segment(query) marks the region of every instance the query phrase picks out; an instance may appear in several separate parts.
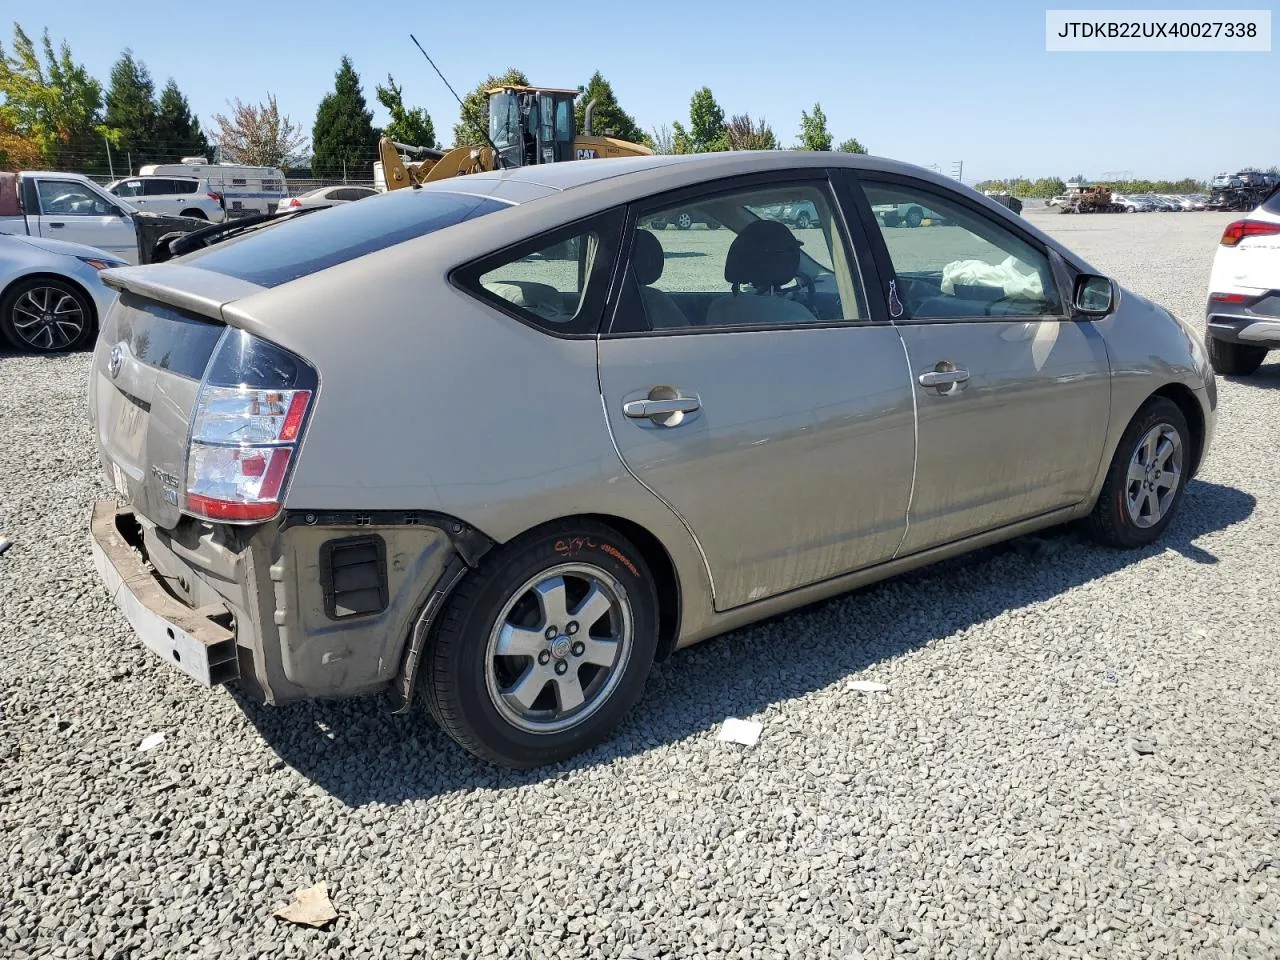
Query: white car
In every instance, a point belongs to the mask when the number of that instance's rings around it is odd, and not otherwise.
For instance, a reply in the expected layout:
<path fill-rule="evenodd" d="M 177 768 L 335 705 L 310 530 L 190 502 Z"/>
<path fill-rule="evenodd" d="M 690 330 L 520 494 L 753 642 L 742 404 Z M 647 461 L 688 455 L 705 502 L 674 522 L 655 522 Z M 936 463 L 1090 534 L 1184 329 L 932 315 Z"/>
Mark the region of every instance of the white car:
<path fill-rule="evenodd" d="M 1215 372 L 1226 375 L 1249 375 L 1256 371 L 1270 350 L 1280 350 L 1280 187 L 1276 187 L 1264 201 L 1244 218 L 1232 222 L 1224 229 L 1212 266 L 1206 310 L 1206 343 L 1210 360 Z"/>
<path fill-rule="evenodd" d="M 222 222 L 226 216 L 223 198 L 207 179 L 188 177 L 137 176 L 116 180 L 105 188 L 112 195 L 126 199 L 131 205 L 141 211 L 174 216 L 190 217 L 216 223 Z"/>
<path fill-rule="evenodd" d="M 377 191 L 370 187 L 342 185 L 317 188 L 295 196 L 281 202 L 276 210 L 282 211 L 307 207 L 326 207 L 355 201 L 378 195 Z"/>
<path fill-rule="evenodd" d="M 39 353 L 61 352 L 89 345 L 93 342 L 98 324 L 114 301 L 116 293 L 102 283 L 98 275 L 101 270 L 125 265 L 125 261 L 103 250 L 81 244 L 38 237 L 0 234 L 0 339 L 20 350 Z"/>

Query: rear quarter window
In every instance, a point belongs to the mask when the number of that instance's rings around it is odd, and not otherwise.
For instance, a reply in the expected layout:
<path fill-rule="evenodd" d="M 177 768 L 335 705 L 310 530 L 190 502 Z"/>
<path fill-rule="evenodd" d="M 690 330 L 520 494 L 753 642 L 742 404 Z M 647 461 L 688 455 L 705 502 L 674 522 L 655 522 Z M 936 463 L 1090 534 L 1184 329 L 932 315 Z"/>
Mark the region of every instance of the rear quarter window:
<path fill-rule="evenodd" d="M 426 190 L 403 190 L 356 204 L 345 204 L 317 210 L 173 260 L 270 288 L 412 239 L 506 208 L 508 204 L 485 197 Z"/>

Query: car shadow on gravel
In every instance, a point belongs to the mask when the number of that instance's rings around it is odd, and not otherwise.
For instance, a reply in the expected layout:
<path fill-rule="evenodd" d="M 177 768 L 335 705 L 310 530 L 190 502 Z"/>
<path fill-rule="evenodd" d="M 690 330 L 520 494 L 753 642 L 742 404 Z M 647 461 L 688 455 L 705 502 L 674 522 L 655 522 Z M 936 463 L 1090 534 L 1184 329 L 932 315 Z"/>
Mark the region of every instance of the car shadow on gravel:
<path fill-rule="evenodd" d="M 1196 544 L 1199 538 L 1242 522 L 1254 511 L 1255 498 L 1232 487 L 1196 480 L 1189 485 L 1178 516 L 1159 543 L 1137 551 L 1101 548 L 1069 526 L 1018 538 L 782 615 L 681 651 L 654 667 L 640 704 L 605 743 L 565 763 L 524 773 L 500 770 L 474 758 L 451 741 L 422 711 L 393 717 L 386 697 L 272 707 L 256 704 L 230 690 L 249 721 L 283 762 L 347 805 L 392 804 L 470 789 L 503 789 L 563 777 L 663 745 L 709 734 L 726 716 L 748 717 L 776 704 L 822 689 L 848 676 L 1014 609 L 1023 608 L 1171 549 L 1196 563 L 1215 564 L 1218 557 Z"/>
<path fill-rule="evenodd" d="M 1228 376 L 1219 378 L 1244 387 L 1265 389 L 1280 390 L 1280 362 L 1262 365 L 1254 374 L 1246 376 Z"/>

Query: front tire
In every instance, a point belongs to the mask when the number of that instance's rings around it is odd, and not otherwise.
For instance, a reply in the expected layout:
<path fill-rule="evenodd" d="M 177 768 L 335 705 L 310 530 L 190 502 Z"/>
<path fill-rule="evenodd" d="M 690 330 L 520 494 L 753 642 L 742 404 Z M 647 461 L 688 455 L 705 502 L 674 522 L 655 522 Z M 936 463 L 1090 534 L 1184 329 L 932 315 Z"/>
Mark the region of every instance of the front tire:
<path fill-rule="evenodd" d="M 1268 351 L 1265 347 L 1258 347 L 1224 341 L 1212 336 L 1206 336 L 1206 348 L 1212 368 L 1217 374 L 1224 375 L 1246 376 L 1256 372 L 1264 360 Z"/>
<path fill-rule="evenodd" d="M 641 694 L 657 648 L 658 602 L 654 582 L 639 551 L 611 528 L 595 522 L 581 521 L 536 531 L 493 551 L 455 590 L 441 614 L 439 625 L 429 645 L 419 691 L 432 715 L 449 736 L 474 755 L 504 767 L 522 770 L 564 760 L 606 739 Z"/>
<path fill-rule="evenodd" d="M 70 351 L 84 345 L 93 334 L 93 307 L 88 295 L 70 282 L 51 277 L 37 277 L 14 284 L 0 301 L 0 333 L 17 349 L 35 353 L 58 353 Z"/>
<path fill-rule="evenodd" d="M 1183 495 L 1191 467 L 1192 439 L 1185 416 L 1176 404 L 1164 397 L 1154 397 L 1139 409 L 1121 437 L 1098 499 L 1086 522 L 1090 535 L 1100 542 L 1117 548 L 1130 549 L 1148 545 L 1160 537 L 1172 519 Z"/>
<path fill-rule="evenodd" d="M 924 218 L 922 209 L 916 206 L 912 206 L 908 210 L 905 216 L 905 222 L 908 227 L 915 228 L 920 226 Z"/>
<path fill-rule="evenodd" d="M 687 212 L 681 212 L 676 216 L 675 223 L 678 229 L 683 230 L 689 230 L 693 225 L 693 217 Z"/>

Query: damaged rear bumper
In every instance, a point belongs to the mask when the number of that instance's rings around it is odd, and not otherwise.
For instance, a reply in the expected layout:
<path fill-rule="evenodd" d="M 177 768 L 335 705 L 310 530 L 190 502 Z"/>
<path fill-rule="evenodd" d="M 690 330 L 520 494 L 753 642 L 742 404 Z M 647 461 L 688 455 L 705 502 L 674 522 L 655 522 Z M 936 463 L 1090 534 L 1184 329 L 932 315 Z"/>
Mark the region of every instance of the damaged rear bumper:
<path fill-rule="evenodd" d="M 205 685 L 232 682 L 252 699 L 270 703 L 363 695 L 392 687 L 406 707 L 418 658 L 435 613 L 463 572 L 489 545 L 482 535 L 451 518 L 414 513 L 375 515 L 293 513 L 255 527 L 232 527 L 184 518 L 173 530 L 160 529 L 132 509 L 108 500 L 92 504 L 91 533 L 94 561 L 104 585 L 143 643 L 168 663 Z"/>
<path fill-rule="evenodd" d="M 136 530 L 131 511 L 119 508 L 112 501 L 98 501 L 93 504 L 91 519 L 91 539 L 94 564 L 105 587 L 142 642 L 163 660 L 206 686 L 214 686 L 237 678 L 239 674 L 235 636 L 229 611 L 217 604 L 193 610 L 169 594 L 154 569 L 148 566 L 138 548 L 129 541 Z"/>

